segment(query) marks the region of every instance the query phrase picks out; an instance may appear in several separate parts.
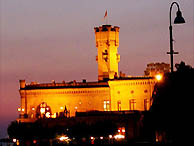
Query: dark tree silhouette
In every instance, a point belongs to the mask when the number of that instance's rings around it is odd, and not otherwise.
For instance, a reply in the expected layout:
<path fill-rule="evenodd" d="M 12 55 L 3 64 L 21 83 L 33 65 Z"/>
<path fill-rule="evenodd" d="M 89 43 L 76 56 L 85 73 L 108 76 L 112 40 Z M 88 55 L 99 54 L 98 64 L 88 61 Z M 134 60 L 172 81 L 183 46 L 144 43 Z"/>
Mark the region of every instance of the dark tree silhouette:
<path fill-rule="evenodd" d="M 187 65 L 183 62 L 179 63 L 181 64 L 176 64 L 177 71 L 172 73 L 165 74 L 163 81 L 156 84 L 153 94 L 153 103 L 150 109 L 150 113 L 146 116 L 145 115 L 144 123 L 148 132 L 148 131 L 154 135 L 155 131 L 159 131 L 164 133 L 164 139 L 169 142 L 170 141 L 175 143 L 178 142 L 187 142 L 191 140 L 191 135 L 193 135 L 192 127 L 193 123 L 193 112 L 194 84 L 193 86 L 194 80 L 194 70 L 191 66 Z"/>

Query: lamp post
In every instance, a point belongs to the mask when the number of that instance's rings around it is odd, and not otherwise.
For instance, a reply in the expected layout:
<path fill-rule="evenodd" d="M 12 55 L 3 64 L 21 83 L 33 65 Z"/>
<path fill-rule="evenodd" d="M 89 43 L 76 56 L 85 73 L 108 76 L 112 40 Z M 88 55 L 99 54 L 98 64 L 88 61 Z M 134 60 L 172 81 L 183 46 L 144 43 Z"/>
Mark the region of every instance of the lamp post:
<path fill-rule="evenodd" d="M 167 52 L 167 54 L 170 54 L 171 70 L 172 73 L 173 71 L 173 54 L 178 54 L 178 52 L 174 52 L 173 47 L 173 41 L 172 30 L 171 15 L 172 7 L 175 3 L 178 8 L 178 12 L 177 10 L 175 21 L 174 19 L 174 24 L 180 24 L 185 23 L 185 21 L 183 17 L 182 18 L 182 14 L 180 10 L 179 6 L 177 2 L 173 2 L 170 7 L 170 11 L 169 15 L 170 19 L 170 24 L 169 28 L 170 34 L 170 52 Z"/>

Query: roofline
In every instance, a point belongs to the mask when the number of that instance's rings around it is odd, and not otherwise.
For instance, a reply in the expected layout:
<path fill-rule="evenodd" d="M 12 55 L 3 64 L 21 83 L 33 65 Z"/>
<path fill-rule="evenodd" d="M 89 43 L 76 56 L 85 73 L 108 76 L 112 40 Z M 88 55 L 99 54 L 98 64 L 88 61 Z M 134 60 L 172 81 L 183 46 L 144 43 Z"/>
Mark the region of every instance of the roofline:
<path fill-rule="evenodd" d="M 79 82 L 74 82 L 70 83 L 42 83 L 44 84 L 27 85 L 23 88 L 20 87 L 20 90 L 29 90 L 44 89 L 68 89 L 73 88 L 71 89 L 80 88 L 96 88 L 105 87 L 109 87 L 108 82 L 89 82 L 85 83 Z"/>
<path fill-rule="evenodd" d="M 73 88 L 71 89 L 80 88 L 78 89 L 83 88 L 96 88 L 109 87 L 108 81 L 118 81 L 131 80 L 141 80 L 154 79 L 154 77 L 151 77 L 142 76 L 138 77 L 125 77 L 113 79 L 110 79 L 107 81 L 93 82 L 88 82 L 82 83 L 84 82 L 77 82 L 61 83 L 46 83 L 38 84 L 40 83 L 32 84 L 26 84 L 22 89 L 20 86 L 20 90 L 28 90 L 45 89 L 69 89 Z"/>
<path fill-rule="evenodd" d="M 114 81 L 127 80 L 136 80 L 149 79 L 154 79 L 154 77 L 145 76 L 142 76 L 138 77 L 124 77 L 113 79 L 108 80 L 110 81 Z"/>

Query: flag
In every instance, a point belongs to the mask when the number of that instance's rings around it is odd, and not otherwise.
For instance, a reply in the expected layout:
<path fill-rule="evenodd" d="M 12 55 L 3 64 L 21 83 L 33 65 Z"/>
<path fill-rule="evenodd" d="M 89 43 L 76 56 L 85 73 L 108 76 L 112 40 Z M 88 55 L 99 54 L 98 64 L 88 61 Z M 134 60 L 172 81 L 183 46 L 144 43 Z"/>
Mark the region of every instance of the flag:
<path fill-rule="evenodd" d="M 107 9 L 104 16 L 104 20 L 107 16 Z"/>

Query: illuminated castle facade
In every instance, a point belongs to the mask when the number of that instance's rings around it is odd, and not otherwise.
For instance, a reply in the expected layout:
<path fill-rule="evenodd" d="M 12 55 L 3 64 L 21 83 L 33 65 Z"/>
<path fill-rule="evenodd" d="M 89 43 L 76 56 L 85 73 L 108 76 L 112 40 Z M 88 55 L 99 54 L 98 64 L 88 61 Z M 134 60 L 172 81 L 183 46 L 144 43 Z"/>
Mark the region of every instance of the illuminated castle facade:
<path fill-rule="evenodd" d="M 119 46 L 119 27 L 116 26 L 106 25 L 93 28 L 95 32 L 96 46 L 98 50 L 98 55 L 96 56 L 96 60 L 98 63 L 98 81 L 94 82 L 87 82 L 84 80 L 81 82 L 71 81 L 73 82 L 67 82 L 55 83 L 55 80 L 51 83 L 41 83 L 41 84 L 33 82 L 29 84 L 26 83 L 25 80 L 20 80 L 20 84 L 21 106 L 17 109 L 20 113 L 20 119 L 35 119 L 43 117 L 53 118 L 61 116 L 69 116 L 71 117 L 76 115 L 76 112 L 99 111 L 130 111 L 137 110 L 142 111 L 147 110 L 150 108 L 152 101 L 151 97 L 155 83 L 157 82 L 155 78 L 142 76 L 143 77 L 131 77 L 119 76 L 118 71 L 118 63 L 120 60 L 120 56 L 117 49 Z"/>

